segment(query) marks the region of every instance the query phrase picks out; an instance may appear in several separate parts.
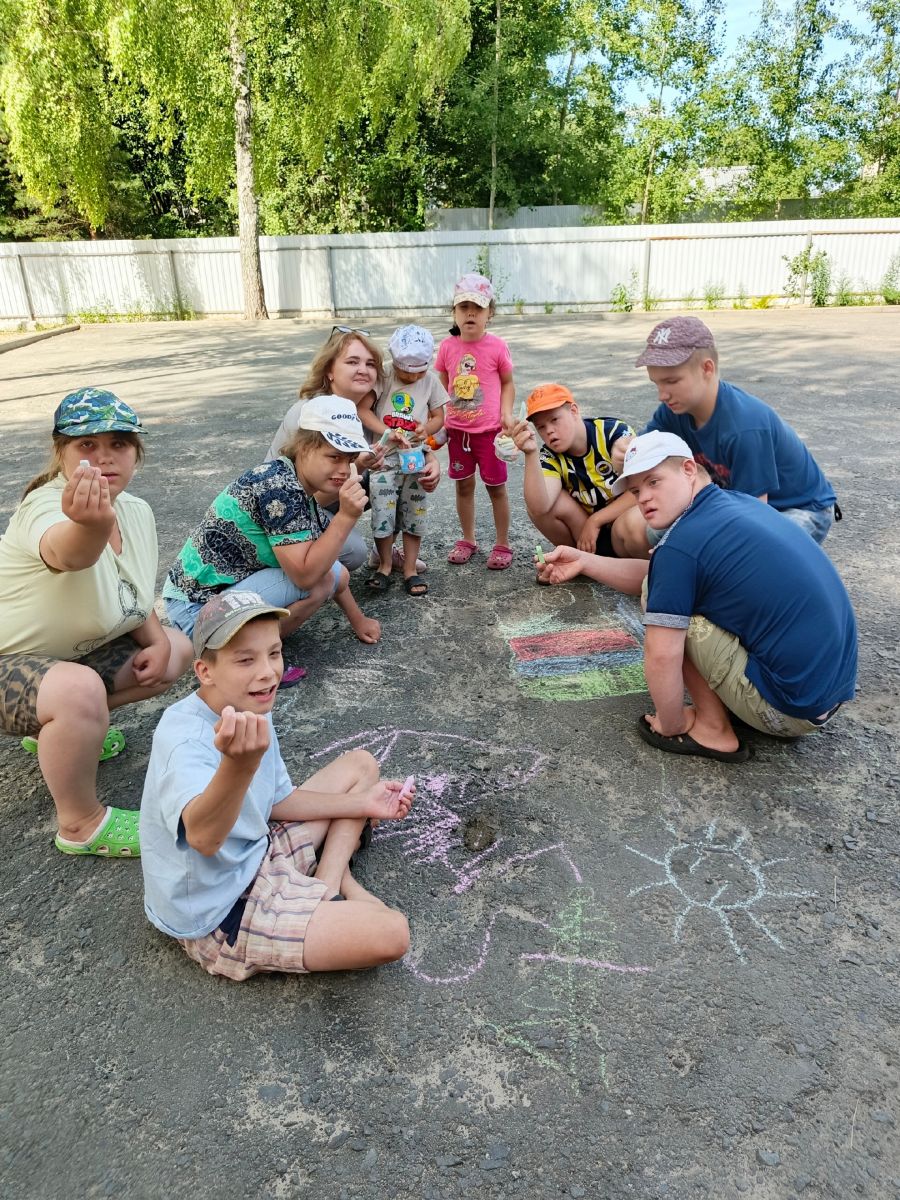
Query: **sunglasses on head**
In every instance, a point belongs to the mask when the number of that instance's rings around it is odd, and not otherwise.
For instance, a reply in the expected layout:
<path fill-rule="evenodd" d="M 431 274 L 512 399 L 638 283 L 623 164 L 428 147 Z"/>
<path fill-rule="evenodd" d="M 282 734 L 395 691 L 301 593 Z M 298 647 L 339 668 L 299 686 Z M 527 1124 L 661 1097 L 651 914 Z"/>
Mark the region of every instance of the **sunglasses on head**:
<path fill-rule="evenodd" d="M 352 334 L 350 333 L 360 334 L 367 337 L 370 336 L 370 331 L 366 329 L 350 327 L 345 325 L 334 325 L 329 336 L 334 337 L 336 333 L 345 334 Z"/>

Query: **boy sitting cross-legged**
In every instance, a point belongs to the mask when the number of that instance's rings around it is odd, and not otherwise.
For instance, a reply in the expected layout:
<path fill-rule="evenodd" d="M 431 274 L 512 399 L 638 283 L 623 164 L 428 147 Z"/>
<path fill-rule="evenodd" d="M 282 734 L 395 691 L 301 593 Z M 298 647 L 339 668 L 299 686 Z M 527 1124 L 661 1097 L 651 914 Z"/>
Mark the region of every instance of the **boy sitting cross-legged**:
<path fill-rule="evenodd" d="M 145 910 L 153 925 L 174 938 L 206 971 L 241 981 L 261 971 L 304 972 L 366 968 L 401 958 L 410 944 L 407 920 L 355 882 L 348 866 L 370 819 L 403 819 L 409 810 L 413 791 L 394 781 L 379 780 L 378 762 L 364 750 L 343 754 L 294 789 L 281 756 L 271 717 L 283 668 L 279 622 L 286 610 L 266 604 L 257 593 L 233 591 L 213 597 L 199 613 L 193 635 L 198 690 L 167 709 L 155 731 L 140 813 Z"/>

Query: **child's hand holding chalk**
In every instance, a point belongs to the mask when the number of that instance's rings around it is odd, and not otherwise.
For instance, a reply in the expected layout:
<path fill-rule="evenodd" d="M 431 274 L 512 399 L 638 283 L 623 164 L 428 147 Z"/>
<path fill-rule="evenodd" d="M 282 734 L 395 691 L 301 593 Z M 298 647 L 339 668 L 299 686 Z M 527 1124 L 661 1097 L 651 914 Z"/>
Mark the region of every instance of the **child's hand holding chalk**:
<path fill-rule="evenodd" d="M 412 795 L 415 785 L 415 775 L 409 775 L 405 779 L 401 789 L 401 798 L 409 799 Z"/>
<path fill-rule="evenodd" d="M 340 513 L 351 518 L 355 522 L 362 514 L 365 508 L 366 500 L 366 494 L 362 486 L 358 470 L 355 463 L 351 461 L 349 469 L 349 477 L 340 488 L 338 493 Z"/>

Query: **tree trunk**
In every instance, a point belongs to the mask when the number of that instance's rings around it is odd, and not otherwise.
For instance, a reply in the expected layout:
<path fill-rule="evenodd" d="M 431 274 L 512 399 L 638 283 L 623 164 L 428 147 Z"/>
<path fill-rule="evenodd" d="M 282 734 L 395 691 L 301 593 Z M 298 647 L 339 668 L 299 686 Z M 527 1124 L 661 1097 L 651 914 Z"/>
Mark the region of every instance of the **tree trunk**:
<path fill-rule="evenodd" d="M 488 220 L 488 229 L 493 230 L 497 174 L 497 150 L 499 115 L 499 78 L 501 55 L 501 0 L 496 0 L 495 31 L 495 56 L 493 90 L 493 117 L 491 147 L 491 181 Z"/>
<path fill-rule="evenodd" d="M 258 208 L 255 190 L 252 143 L 250 91 L 247 71 L 246 52 L 239 38 L 236 17 L 231 24 L 230 47 L 232 82 L 234 92 L 235 148 L 241 270 L 245 320 L 268 319 L 260 264 Z"/>

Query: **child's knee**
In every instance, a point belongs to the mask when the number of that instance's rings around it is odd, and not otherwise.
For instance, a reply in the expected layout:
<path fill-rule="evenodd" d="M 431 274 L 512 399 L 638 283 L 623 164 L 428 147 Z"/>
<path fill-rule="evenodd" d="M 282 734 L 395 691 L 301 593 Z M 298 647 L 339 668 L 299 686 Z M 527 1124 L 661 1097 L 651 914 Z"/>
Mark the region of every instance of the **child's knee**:
<path fill-rule="evenodd" d="M 474 474 L 466 478 L 455 480 L 457 493 L 466 497 L 474 495 L 476 483 L 475 475 Z"/>
<path fill-rule="evenodd" d="M 375 784 L 380 776 L 380 766 L 378 762 L 370 752 L 361 749 L 347 752 L 343 757 L 345 763 L 356 774 L 363 785 Z"/>
<path fill-rule="evenodd" d="M 401 913 L 393 909 L 386 911 L 377 941 L 377 950 L 381 961 L 385 963 L 396 961 L 406 954 L 410 945 L 410 933 L 407 918 Z"/>

